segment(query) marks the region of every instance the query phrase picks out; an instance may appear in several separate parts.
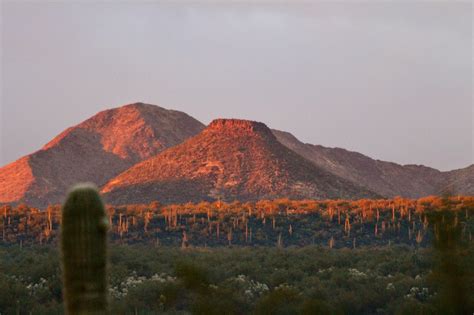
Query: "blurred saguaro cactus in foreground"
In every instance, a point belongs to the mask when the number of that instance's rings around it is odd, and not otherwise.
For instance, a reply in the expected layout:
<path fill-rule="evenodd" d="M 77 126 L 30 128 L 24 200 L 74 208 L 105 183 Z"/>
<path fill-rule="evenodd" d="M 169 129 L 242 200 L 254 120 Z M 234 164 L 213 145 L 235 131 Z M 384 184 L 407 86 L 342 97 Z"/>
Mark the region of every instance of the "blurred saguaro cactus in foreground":
<path fill-rule="evenodd" d="M 67 314 L 103 314 L 107 312 L 107 291 L 106 278 L 107 264 L 106 260 L 107 254 L 107 236 L 108 222 L 103 203 L 96 187 L 91 184 L 79 184 L 70 191 L 62 210 L 62 220 L 61 241 L 64 293 Z"/>
<path fill-rule="evenodd" d="M 474 303 L 472 292 L 474 276 L 468 257 L 470 255 L 469 244 L 463 237 L 463 230 L 467 223 L 459 224 L 457 211 L 453 211 L 453 205 L 448 197 L 443 197 L 441 208 L 428 214 L 434 236 L 433 240 L 433 244 L 435 251 L 435 265 L 431 277 L 437 285 L 439 292 L 437 296 L 437 307 L 440 314 L 472 314 Z M 473 210 L 472 208 L 466 209 L 466 215 Z"/>

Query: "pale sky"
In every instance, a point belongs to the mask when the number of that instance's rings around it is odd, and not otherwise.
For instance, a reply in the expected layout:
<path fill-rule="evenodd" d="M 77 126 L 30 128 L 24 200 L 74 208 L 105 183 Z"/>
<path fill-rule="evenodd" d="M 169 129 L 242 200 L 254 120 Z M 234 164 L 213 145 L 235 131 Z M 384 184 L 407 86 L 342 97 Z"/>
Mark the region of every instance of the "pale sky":
<path fill-rule="evenodd" d="M 207 124 L 214 118 L 242 118 L 263 121 L 270 127 L 291 132 L 304 142 L 354 150 L 375 158 L 405 164 L 421 164 L 445 170 L 464 167 L 473 163 L 473 59 L 472 2 L 316 2 L 312 4 L 279 4 L 267 2 L 256 4 L 126 2 L 116 3 L 95 1 L 67 2 L 34 2 L 2 1 L 1 58 L 0 166 L 38 149 L 65 128 L 78 123 L 104 109 L 139 101 L 183 111 Z"/>

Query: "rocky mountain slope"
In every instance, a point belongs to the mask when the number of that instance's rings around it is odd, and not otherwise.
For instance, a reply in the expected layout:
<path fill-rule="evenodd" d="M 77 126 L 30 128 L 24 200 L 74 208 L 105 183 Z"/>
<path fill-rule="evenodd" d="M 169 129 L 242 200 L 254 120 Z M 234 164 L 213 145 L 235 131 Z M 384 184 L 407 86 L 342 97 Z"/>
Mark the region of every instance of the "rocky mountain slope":
<path fill-rule="evenodd" d="M 362 154 L 341 149 L 303 143 L 287 132 L 275 130 L 271 131 L 263 124 L 249 121 L 235 120 L 216 120 L 208 128 L 187 114 L 142 103 L 136 103 L 103 111 L 76 126 L 67 129 L 38 151 L 0 168 L 0 203 L 18 204 L 23 202 L 41 208 L 53 203 L 60 203 L 69 187 L 77 182 L 91 181 L 104 188 L 113 202 L 139 202 L 157 199 L 178 202 L 222 198 L 228 200 L 238 199 L 245 200 L 280 197 L 299 198 L 349 198 L 378 195 L 386 197 L 401 196 L 411 198 L 448 193 L 455 194 L 474 195 L 474 165 L 458 170 L 443 172 L 428 167 L 415 165 L 402 165 L 372 159 Z M 187 143 L 182 142 L 194 136 Z"/>
<path fill-rule="evenodd" d="M 146 203 L 156 199 L 166 203 L 197 202 L 203 200 L 256 200 L 256 199 L 285 197 L 298 199 L 307 198 L 323 199 L 328 198 L 352 198 L 375 197 L 374 193 L 316 166 L 280 143 L 265 124 L 251 121 L 227 119 L 220 119 L 214 121 L 200 134 L 184 142 L 134 166 L 110 181 L 103 188 L 107 201 L 114 204 L 137 203 Z"/>
<path fill-rule="evenodd" d="M 110 179 L 136 163 L 155 155 L 165 149 L 175 145 L 200 132 L 205 127 L 201 123 L 184 113 L 141 103 L 135 103 L 121 107 L 103 111 L 76 126 L 67 129 L 38 151 L 0 168 L 0 203 L 14 203 L 24 202 L 32 206 L 43 207 L 48 204 L 61 202 L 68 188 L 77 182 L 90 181 L 100 186 L 104 184 Z"/>
<path fill-rule="evenodd" d="M 437 192 L 439 193 L 458 194 L 470 196 L 474 196 L 474 165 L 461 169 L 445 172 L 447 179 L 438 187 Z"/>
<path fill-rule="evenodd" d="M 286 146 L 312 162 L 316 165 L 341 177 L 356 183 L 386 197 L 402 196 L 409 198 L 416 198 L 434 194 L 437 195 L 447 190 L 446 187 L 451 187 L 450 192 L 456 194 L 474 195 L 474 165 L 464 169 L 450 172 L 444 172 L 421 165 L 400 165 L 395 163 L 377 160 L 371 158 L 359 153 L 339 148 L 329 148 L 317 145 L 303 143 L 291 134 L 284 131 L 272 130 L 279 141 Z"/>

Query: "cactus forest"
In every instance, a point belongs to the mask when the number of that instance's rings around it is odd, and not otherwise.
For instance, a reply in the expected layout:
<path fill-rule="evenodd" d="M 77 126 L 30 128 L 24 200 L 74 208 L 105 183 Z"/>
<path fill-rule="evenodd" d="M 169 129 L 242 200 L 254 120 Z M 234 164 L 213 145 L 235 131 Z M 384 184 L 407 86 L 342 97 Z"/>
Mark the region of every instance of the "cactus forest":
<path fill-rule="evenodd" d="M 355 248 L 366 246 L 378 246 L 403 244 L 417 248 L 431 244 L 432 238 L 429 219 L 429 214 L 446 208 L 455 215 L 455 224 L 462 228 L 462 238 L 471 243 L 473 231 L 472 219 L 474 206 L 474 197 L 428 197 L 416 200 L 398 198 L 390 200 L 373 200 L 367 199 L 355 201 L 343 200 L 318 201 L 314 200 L 268 200 L 244 203 L 237 202 L 229 203 L 222 202 L 172 205 L 160 205 L 157 201 L 147 205 L 131 205 L 119 207 L 106 206 L 106 210 L 108 219 L 110 242 L 120 244 L 146 243 L 156 247 L 164 246 L 186 248 L 199 248 L 229 246 L 258 246 L 281 247 L 314 245 L 341 248 Z M 60 205 L 50 206 L 44 211 L 23 205 L 15 207 L 7 205 L 1 207 L 2 241 L 7 246 L 24 246 L 53 244 L 57 242 L 62 217 Z"/>
<path fill-rule="evenodd" d="M 157 314 L 441 314 L 463 314 L 472 309 L 473 273 L 474 197 L 429 197 L 417 200 L 397 198 L 389 200 L 266 200 L 245 203 L 233 202 L 164 205 L 156 202 L 147 205 L 103 206 L 99 196 L 93 187 L 79 186 L 71 192 L 64 206 L 51 205 L 45 211 L 22 205 L 1 207 L 2 241 L 0 248 L 0 314 L 63 314 L 67 309 L 69 314 Z"/>

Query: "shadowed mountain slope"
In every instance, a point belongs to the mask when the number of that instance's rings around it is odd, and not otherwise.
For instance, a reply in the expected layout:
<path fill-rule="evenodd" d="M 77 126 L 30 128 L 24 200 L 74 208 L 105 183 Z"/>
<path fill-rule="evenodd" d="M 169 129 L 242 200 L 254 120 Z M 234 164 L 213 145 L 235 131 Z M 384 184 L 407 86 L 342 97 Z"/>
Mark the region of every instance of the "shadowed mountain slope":
<path fill-rule="evenodd" d="M 395 163 L 376 160 L 359 153 L 339 148 L 329 148 L 318 145 L 307 144 L 300 141 L 290 133 L 276 130 L 272 130 L 279 141 L 287 147 L 309 160 L 318 166 L 341 177 L 358 184 L 386 197 L 402 196 L 409 198 L 416 198 L 434 194 L 439 194 L 443 191 L 443 187 L 451 187 L 451 193 L 474 195 L 474 165 L 458 171 L 444 172 L 428 167 L 420 165 L 400 165 Z"/>
<path fill-rule="evenodd" d="M 445 172 L 447 180 L 440 185 L 437 190 L 437 194 L 442 194 L 446 193 L 451 194 L 457 194 L 470 196 L 474 196 L 474 164 L 468 167 L 461 169 Z"/>

